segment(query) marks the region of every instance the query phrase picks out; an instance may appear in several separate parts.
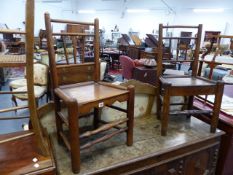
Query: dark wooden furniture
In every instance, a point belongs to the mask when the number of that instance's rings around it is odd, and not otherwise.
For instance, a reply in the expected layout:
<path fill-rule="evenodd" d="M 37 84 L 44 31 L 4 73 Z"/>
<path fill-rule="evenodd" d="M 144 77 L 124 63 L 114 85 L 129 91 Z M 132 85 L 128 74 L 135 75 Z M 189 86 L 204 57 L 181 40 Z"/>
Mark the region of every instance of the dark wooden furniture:
<path fill-rule="evenodd" d="M 221 175 L 230 174 L 228 175 L 233 174 L 232 162 L 233 160 L 233 141 L 232 143 L 233 137 L 233 120 L 232 116 L 222 112 L 220 112 L 219 117 L 218 129 L 219 128 L 227 133 L 223 135 L 221 139 L 221 142 L 219 156 L 216 172 L 216 174 Z M 199 99 L 195 99 L 194 107 L 198 109 L 209 109 L 209 110 L 213 109 L 213 105 L 205 102 Z M 200 116 L 195 116 L 199 119 L 208 123 L 210 123 L 210 119 L 209 116 L 205 115 L 198 115 Z"/>
<path fill-rule="evenodd" d="M 217 43 L 217 38 L 214 38 L 214 40 L 212 40 L 213 37 L 211 36 L 215 35 L 216 36 L 221 34 L 221 31 L 205 31 L 204 40 L 204 42 L 210 42 Z"/>
<path fill-rule="evenodd" d="M 140 59 L 140 52 L 145 49 L 143 48 L 145 47 L 141 47 L 136 45 L 135 44 L 131 37 L 126 34 L 122 34 L 122 38 L 120 38 L 119 49 L 120 50 L 125 54 L 131 58 L 134 59 Z"/>
<path fill-rule="evenodd" d="M 0 116 L 0 120 L 13 120 L 18 119 L 29 118 L 31 123 L 32 129 L 26 132 L 19 132 L 8 134 L 1 135 L 0 140 L 0 174 L 33 174 L 47 172 L 51 171 L 52 172 L 55 168 L 50 150 L 50 146 L 46 137 L 45 133 L 43 133 L 41 128 L 37 111 L 35 99 L 33 86 L 34 82 L 33 75 L 33 69 L 34 29 L 34 0 L 26 0 L 26 31 L 0 30 L 1 33 L 17 33 L 25 35 L 26 41 L 26 55 L 0 55 L 0 67 L 17 67 L 22 66 L 26 67 L 27 87 L 27 91 L 11 92 L 13 91 L 1 91 L 0 95 L 11 94 L 28 93 L 28 105 L 26 106 L 11 107 L 0 110 L 1 115 L 3 113 L 10 112 L 21 109 L 29 108 L 29 116 L 11 116 L 13 117 Z M 33 164 L 31 160 L 35 157 L 39 158 L 38 163 L 41 167 L 36 170 L 35 167 L 29 167 Z"/>
<path fill-rule="evenodd" d="M 127 88 L 99 82 L 100 77 L 99 58 L 99 23 L 98 19 L 94 19 L 94 23 L 70 21 L 55 19 L 50 19 L 50 15 L 46 12 L 45 17 L 45 21 L 47 33 L 48 46 L 50 65 L 52 76 L 52 84 L 54 91 L 54 96 L 56 119 L 57 132 L 58 142 L 63 142 L 71 153 L 71 157 L 72 171 L 77 174 L 80 170 L 80 151 L 86 148 L 88 148 L 100 142 L 110 139 L 110 138 L 123 132 L 127 132 L 127 146 L 132 146 L 133 142 L 134 96 L 134 89 L 132 86 Z M 73 36 L 90 36 L 94 37 L 94 62 L 78 64 L 56 65 L 55 56 L 52 40 L 52 35 Z M 78 33 L 74 32 L 70 33 L 52 33 L 52 23 L 64 23 L 94 26 L 94 34 Z M 126 113 L 126 118 L 111 122 L 101 121 L 100 111 L 104 106 L 108 106 L 112 108 Z M 82 117 L 88 117 L 92 109 L 94 109 L 94 129 L 82 133 L 79 124 L 79 119 Z M 127 101 L 127 109 L 123 109 L 112 105 L 116 101 Z M 67 107 L 68 115 L 62 111 L 61 106 Z M 68 128 L 68 135 L 67 137 L 63 127 L 65 124 Z M 82 139 L 87 139 L 87 143 L 81 145 Z M 101 133 L 102 135 L 94 139 L 93 136 Z M 121 124 L 125 124 L 127 126 L 118 126 Z M 91 137 L 92 135 L 92 141 L 88 139 Z"/>
<path fill-rule="evenodd" d="M 202 25 L 194 26 L 163 26 L 161 23 L 159 26 L 159 50 L 157 64 L 157 76 L 160 76 L 162 73 L 162 69 L 163 39 L 167 37 L 163 37 L 163 29 L 170 28 L 193 28 L 198 29 L 196 37 L 192 38 L 191 36 L 189 39 L 195 39 L 195 51 L 193 60 L 192 65 L 192 76 L 161 76 L 158 83 L 159 91 L 160 98 L 157 98 L 157 113 L 159 118 L 161 118 L 161 133 L 164 137 L 167 133 L 168 121 L 168 115 L 180 115 L 184 114 L 189 116 L 203 113 L 207 113 L 211 115 L 211 125 L 210 132 L 215 132 L 217 125 L 223 91 L 223 83 L 219 82 L 214 82 L 197 76 L 197 67 L 199 56 L 199 51 L 200 43 L 201 39 Z M 215 105 L 213 111 L 203 110 L 198 111 L 193 109 L 193 99 L 195 95 L 208 95 L 213 93 L 215 96 Z M 170 109 L 170 96 L 187 96 L 189 97 L 187 106 L 187 110 L 183 111 L 174 111 L 170 112 L 169 107 Z M 170 39 L 180 39 L 175 37 Z M 162 114 L 161 111 L 161 105 L 162 107 Z"/>
<path fill-rule="evenodd" d="M 146 33 L 147 37 L 145 40 L 145 44 L 149 47 L 154 48 L 158 47 L 158 43 L 157 36 L 152 34 L 147 34 Z"/>
<path fill-rule="evenodd" d="M 130 37 L 133 41 L 135 45 L 128 45 L 127 54 L 130 58 L 135 59 L 140 59 L 141 51 L 145 50 L 145 47 L 141 46 L 141 41 L 137 35 L 130 35 Z"/>
<path fill-rule="evenodd" d="M 190 48 L 190 45 L 191 39 L 188 38 L 192 36 L 192 32 L 186 32 L 182 31 L 180 35 L 181 39 L 178 39 L 177 48 L 177 58 L 179 57 L 179 53 L 184 54 L 184 60 L 186 60 L 187 56 L 187 52 Z M 188 37 L 187 39 L 184 37 Z"/>
<path fill-rule="evenodd" d="M 141 67 L 135 67 L 134 71 L 133 72 L 133 79 L 138 80 L 142 82 L 147 83 L 154 85 L 156 84 L 156 78 L 155 74 L 156 70 L 156 67 L 152 67 L 150 68 L 143 66 L 139 66 Z"/>
<path fill-rule="evenodd" d="M 127 49 L 127 54 L 130 58 L 135 59 L 140 59 L 141 57 L 141 52 L 145 50 L 145 47 L 135 46 L 131 46 L 129 45 Z"/>
<path fill-rule="evenodd" d="M 118 50 L 119 49 L 110 48 L 106 48 L 101 50 L 101 55 L 103 55 L 107 58 L 105 58 L 106 63 L 107 61 L 108 63 L 109 68 L 114 69 L 115 69 L 116 66 L 118 70 L 119 68 L 120 70 L 120 63 L 119 58 L 121 54 L 122 56 L 122 51 Z"/>
<path fill-rule="evenodd" d="M 15 30 L 15 33 L 11 33 L 7 32 L 9 33 L 4 32 L 2 33 L 3 37 L 3 41 L 6 47 L 7 50 L 8 48 L 9 53 L 20 54 L 25 54 L 25 42 L 23 41 L 21 41 L 21 37 L 15 37 L 14 34 L 21 35 L 20 30 Z M 7 30 L 9 31 L 8 27 L 7 29 L 3 29 L 3 30 Z"/>

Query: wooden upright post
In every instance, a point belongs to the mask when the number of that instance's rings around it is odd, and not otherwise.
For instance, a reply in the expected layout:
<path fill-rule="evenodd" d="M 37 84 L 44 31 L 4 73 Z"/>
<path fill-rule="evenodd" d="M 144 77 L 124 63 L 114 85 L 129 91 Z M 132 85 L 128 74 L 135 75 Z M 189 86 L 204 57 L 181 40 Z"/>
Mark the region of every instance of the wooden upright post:
<path fill-rule="evenodd" d="M 48 147 L 45 142 L 43 136 L 37 112 L 37 108 L 34 93 L 34 89 L 33 64 L 33 60 L 34 40 L 34 0 L 27 0 L 26 3 L 26 67 L 27 81 L 28 99 L 28 103 L 30 114 L 30 119 L 32 124 L 33 130 L 35 134 L 37 139 L 36 140 L 39 151 L 44 155 L 48 155 Z"/>

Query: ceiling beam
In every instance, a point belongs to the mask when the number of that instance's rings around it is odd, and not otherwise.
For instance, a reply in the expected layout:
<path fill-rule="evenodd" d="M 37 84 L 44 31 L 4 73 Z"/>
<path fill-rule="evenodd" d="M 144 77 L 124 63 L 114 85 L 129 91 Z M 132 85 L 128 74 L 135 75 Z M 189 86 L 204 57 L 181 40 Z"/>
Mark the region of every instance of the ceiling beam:
<path fill-rule="evenodd" d="M 165 0 L 161 0 L 161 1 L 168 9 L 168 10 L 174 14 L 176 14 L 175 10 L 171 7 L 169 6 Z"/>

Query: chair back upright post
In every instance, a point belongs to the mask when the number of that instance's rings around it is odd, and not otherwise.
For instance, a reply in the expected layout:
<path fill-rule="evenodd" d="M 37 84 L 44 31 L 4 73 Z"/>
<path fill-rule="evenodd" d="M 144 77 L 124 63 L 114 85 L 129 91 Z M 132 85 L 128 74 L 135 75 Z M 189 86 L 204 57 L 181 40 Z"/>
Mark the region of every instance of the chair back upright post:
<path fill-rule="evenodd" d="M 52 82 L 52 88 L 58 88 L 58 80 L 56 66 L 55 53 L 54 55 L 55 51 L 53 45 L 54 44 L 53 41 L 51 21 L 50 15 L 49 13 L 45 13 L 45 23 L 47 34 L 47 43 L 49 58 L 49 62 L 51 74 L 50 78 Z M 69 64 L 68 61 L 67 64 Z"/>
<path fill-rule="evenodd" d="M 33 73 L 34 75 L 33 68 L 33 63 L 34 37 L 34 0 L 27 0 L 26 3 L 26 61 L 27 65 L 26 67 L 27 81 L 28 101 L 29 110 L 30 114 L 30 118 L 34 132 L 37 138 L 36 140 L 40 153 L 45 154 L 43 155 L 48 155 L 48 148 L 45 143 L 41 129 L 39 120 L 38 115 L 36 109 L 37 109 L 34 92 L 34 78 Z"/>
<path fill-rule="evenodd" d="M 200 50 L 201 38 L 203 25 L 201 24 L 198 25 L 198 30 L 197 37 L 195 45 L 194 60 L 192 67 L 192 76 L 197 76 L 198 66 L 199 54 Z"/>
<path fill-rule="evenodd" d="M 100 65 L 99 61 L 100 63 L 99 56 L 100 43 L 99 38 L 100 40 L 99 35 L 99 20 L 96 18 L 94 21 L 94 54 L 95 70 L 95 80 L 96 82 L 100 81 Z"/>
<path fill-rule="evenodd" d="M 162 68 L 163 52 L 163 24 L 159 24 L 159 33 L 158 48 L 158 56 L 157 63 L 157 67 L 156 71 L 157 69 L 156 78 L 157 76 L 156 81 L 156 85 L 158 88 L 159 90 L 159 78 L 162 74 Z"/>

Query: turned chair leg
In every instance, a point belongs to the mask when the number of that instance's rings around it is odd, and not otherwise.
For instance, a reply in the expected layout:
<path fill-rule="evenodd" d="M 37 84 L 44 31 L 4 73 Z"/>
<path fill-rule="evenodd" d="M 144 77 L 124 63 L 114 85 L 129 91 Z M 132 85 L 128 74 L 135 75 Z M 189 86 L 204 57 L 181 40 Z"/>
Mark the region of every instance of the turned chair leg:
<path fill-rule="evenodd" d="M 98 108 L 94 108 L 94 116 L 93 123 L 94 129 L 97 129 L 99 127 L 99 123 L 101 115 L 100 114 L 101 110 Z"/>
<path fill-rule="evenodd" d="M 210 123 L 211 125 L 210 131 L 211 133 L 215 133 L 218 123 L 218 120 L 219 116 L 218 116 L 220 112 L 222 97 L 224 86 L 225 85 L 221 82 L 217 82 L 217 86 L 215 92 L 215 99 L 214 103 L 213 112 Z"/>
<path fill-rule="evenodd" d="M 170 86 L 172 85 L 165 85 L 164 90 L 163 106 L 162 110 L 161 123 L 161 134 L 162 136 L 166 136 L 167 135 L 168 121 L 169 114 L 170 108 Z"/>
<path fill-rule="evenodd" d="M 71 157 L 72 171 L 75 173 L 79 173 L 80 171 L 80 145 L 79 132 L 79 128 L 78 111 L 78 106 L 77 102 L 72 102 L 68 104 L 69 128 L 69 137 Z"/>
<path fill-rule="evenodd" d="M 161 113 L 162 103 L 160 97 L 160 95 L 157 95 L 157 100 L 156 98 L 157 104 L 157 110 L 156 108 L 157 112 L 157 119 L 159 119 L 160 121 L 161 117 Z"/>
<path fill-rule="evenodd" d="M 60 100 L 55 94 L 54 96 L 55 112 L 56 118 L 56 122 L 57 136 L 57 140 L 59 144 L 62 144 L 62 139 L 60 133 L 61 132 L 63 131 L 62 123 L 63 123 L 61 119 L 60 118 L 59 114 L 57 113 L 61 111 L 61 105 Z"/>
<path fill-rule="evenodd" d="M 129 99 L 127 101 L 127 119 L 128 117 L 127 125 L 128 129 L 127 130 L 127 146 L 132 146 L 133 144 L 133 134 L 134 118 L 134 92 L 135 94 L 134 88 L 133 86 L 129 86 L 128 88 L 129 92 Z"/>
<path fill-rule="evenodd" d="M 13 94 L 12 97 L 13 98 L 11 98 L 15 106 L 18 106 L 16 98 Z"/>
<path fill-rule="evenodd" d="M 188 110 L 191 110 L 193 108 L 193 104 L 194 96 L 189 96 L 188 99 Z M 188 114 L 186 118 L 188 119 L 192 118 L 191 117 L 190 113 L 189 116 Z"/>

